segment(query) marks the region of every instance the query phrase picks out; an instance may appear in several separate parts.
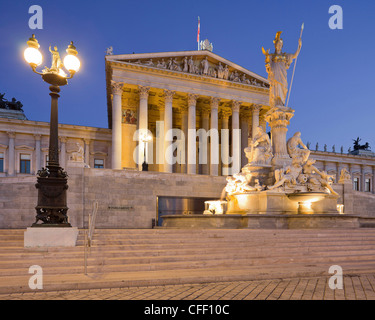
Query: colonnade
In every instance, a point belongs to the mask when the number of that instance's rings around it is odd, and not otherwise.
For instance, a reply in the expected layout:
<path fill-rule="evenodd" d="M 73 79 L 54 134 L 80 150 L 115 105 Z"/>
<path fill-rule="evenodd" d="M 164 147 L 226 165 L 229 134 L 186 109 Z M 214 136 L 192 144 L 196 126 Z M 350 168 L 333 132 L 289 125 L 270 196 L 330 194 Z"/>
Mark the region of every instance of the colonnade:
<path fill-rule="evenodd" d="M 242 130 L 248 133 L 248 127 L 249 113 L 240 119 L 241 101 L 231 100 L 230 106 L 221 111 L 221 129 L 229 129 L 229 119 L 231 115 L 231 134 L 221 135 L 221 144 L 220 146 L 219 115 L 219 104 L 222 99 L 218 97 L 210 97 L 209 107 L 202 108 L 201 128 L 208 132 L 210 139 L 208 154 L 198 156 L 199 160 L 203 156 L 204 160 L 209 158 L 209 162 L 203 166 L 202 173 L 217 176 L 222 174 L 227 175 L 240 172 L 243 159 L 243 145 L 247 146 L 247 136 L 241 136 Z M 187 93 L 187 105 L 181 107 L 181 129 L 185 138 L 186 151 L 185 160 L 181 164 L 181 171 L 190 174 L 197 174 L 197 102 L 201 95 L 191 93 Z M 122 107 L 121 103 L 122 91 L 124 84 L 112 81 L 112 88 L 113 97 L 112 102 L 112 133 L 113 137 L 112 150 L 112 169 L 121 169 L 121 121 L 122 117 L 121 112 Z M 150 87 L 146 86 L 139 86 L 139 103 L 138 122 L 139 144 L 143 143 L 141 134 L 148 134 L 148 102 Z M 169 90 L 163 90 L 164 100 L 161 115 L 164 122 L 164 134 L 174 128 L 172 108 L 172 100 L 177 91 Z M 171 138 L 163 138 L 163 148 L 164 160 L 163 171 L 173 173 L 172 161 L 166 161 L 172 158 Z M 259 126 L 259 117 L 260 105 L 255 105 L 251 108 L 252 116 L 252 128 Z M 144 159 L 144 148 L 138 147 L 138 159 Z M 138 160 L 138 168 L 142 171 L 142 161 Z M 221 173 L 219 171 L 220 158 L 223 165 Z"/>

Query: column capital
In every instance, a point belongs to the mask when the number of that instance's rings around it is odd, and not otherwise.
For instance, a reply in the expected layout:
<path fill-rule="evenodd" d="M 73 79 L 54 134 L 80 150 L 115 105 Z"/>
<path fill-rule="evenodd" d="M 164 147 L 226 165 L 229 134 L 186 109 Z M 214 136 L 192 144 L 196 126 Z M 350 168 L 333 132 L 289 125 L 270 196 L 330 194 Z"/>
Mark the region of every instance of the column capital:
<path fill-rule="evenodd" d="M 239 112 L 240 110 L 240 109 L 242 102 L 240 101 L 232 100 L 232 112 Z"/>
<path fill-rule="evenodd" d="M 111 83 L 112 94 L 115 95 L 120 95 L 122 94 L 122 90 L 124 85 L 125 84 L 121 82 L 117 82 L 112 80 Z"/>
<path fill-rule="evenodd" d="M 35 134 L 33 135 L 35 140 L 36 141 L 40 141 L 41 140 L 41 136 L 43 135 L 40 134 Z"/>
<path fill-rule="evenodd" d="M 139 91 L 140 99 L 148 99 L 149 91 L 150 91 L 150 87 L 148 86 L 143 86 L 139 85 L 138 88 L 139 86 Z"/>
<path fill-rule="evenodd" d="M 261 104 L 253 104 L 251 107 L 252 112 L 259 112 L 261 110 L 262 106 Z"/>
<path fill-rule="evenodd" d="M 61 142 L 62 143 L 66 143 L 68 139 L 66 136 L 61 136 L 59 137 Z"/>
<path fill-rule="evenodd" d="M 231 110 L 228 108 L 224 109 L 221 110 L 221 115 L 222 119 L 228 120 L 231 115 Z"/>
<path fill-rule="evenodd" d="M 84 143 L 88 145 L 89 143 L 90 145 L 91 139 L 85 138 L 83 138 L 83 139 Z"/>
<path fill-rule="evenodd" d="M 200 96 L 197 94 L 193 94 L 189 93 L 188 96 L 188 106 L 195 106 L 198 98 Z"/>
<path fill-rule="evenodd" d="M 8 131 L 7 133 L 9 138 L 12 139 L 14 139 L 16 135 L 17 134 L 13 131 Z"/>
<path fill-rule="evenodd" d="M 219 103 L 221 99 L 222 98 L 212 97 L 211 98 L 210 103 L 211 109 L 218 109 L 219 107 Z"/>
<path fill-rule="evenodd" d="M 175 96 L 176 91 L 164 89 L 165 104 L 166 103 L 172 103 L 173 99 L 174 94 Z"/>

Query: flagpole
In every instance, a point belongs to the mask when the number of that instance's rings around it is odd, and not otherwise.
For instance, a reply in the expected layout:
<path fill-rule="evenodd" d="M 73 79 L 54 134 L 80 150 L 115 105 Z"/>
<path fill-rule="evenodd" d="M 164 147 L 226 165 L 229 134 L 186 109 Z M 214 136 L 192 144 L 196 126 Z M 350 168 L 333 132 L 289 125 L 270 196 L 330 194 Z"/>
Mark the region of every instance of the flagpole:
<path fill-rule="evenodd" d="M 198 48 L 198 52 L 200 49 L 200 40 L 199 42 L 200 38 L 200 18 L 198 15 L 198 32 L 197 36 Z"/>
<path fill-rule="evenodd" d="M 292 87 L 293 80 L 294 78 L 295 70 L 297 62 L 298 54 L 295 60 L 293 70 L 290 86 L 288 94 L 288 97 L 286 107 L 288 106 L 290 95 Z M 304 22 L 301 27 L 300 38 L 301 40 L 302 36 L 302 35 L 304 27 Z"/>

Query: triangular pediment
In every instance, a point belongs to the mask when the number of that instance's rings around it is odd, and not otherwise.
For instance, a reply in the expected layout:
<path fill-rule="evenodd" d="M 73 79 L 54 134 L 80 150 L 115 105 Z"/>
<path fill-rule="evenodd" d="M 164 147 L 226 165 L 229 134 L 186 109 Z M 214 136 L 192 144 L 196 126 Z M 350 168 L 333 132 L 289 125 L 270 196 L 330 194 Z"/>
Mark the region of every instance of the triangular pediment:
<path fill-rule="evenodd" d="M 214 78 L 221 80 L 252 86 L 259 87 L 268 88 L 269 84 L 267 79 L 211 52 L 207 50 L 189 51 L 150 53 L 115 55 L 106 55 L 106 61 L 109 62 L 134 65 L 144 68 L 149 68 L 161 70 L 165 70 L 169 72 L 184 73 L 200 76 Z"/>

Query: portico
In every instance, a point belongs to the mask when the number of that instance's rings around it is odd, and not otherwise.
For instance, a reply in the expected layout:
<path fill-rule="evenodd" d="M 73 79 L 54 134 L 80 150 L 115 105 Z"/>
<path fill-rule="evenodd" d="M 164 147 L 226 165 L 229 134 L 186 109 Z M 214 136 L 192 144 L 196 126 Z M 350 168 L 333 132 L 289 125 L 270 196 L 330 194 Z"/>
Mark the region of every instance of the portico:
<path fill-rule="evenodd" d="M 268 103 L 269 87 L 266 79 L 227 60 L 209 51 L 185 51 L 149 54 L 106 55 L 107 88 L 109 124 L 112 128 L 113 138 L 112 164 L 114 169 L 131 168 L 141 170 L 144 156 L 146 153 L 150 171 L 157 171 L 195 174 L 226 175 L 239 172 L 247 159 L 243 156 L 243 146 L 247 146 L 254 126 L 266 125 L 264 115 L 269 110 Z M 147 151 L 137 135 L 137 130 L 147 132 L 153 138 L 147 146 Z M 135 156 L 131 147 L 138 147 Z M 129 114 L 133 115 L 133 121 L 129 121 Z M 200 65 L 205 60 L 204 68 Z M 221 72 L 222 68 L 228 72 Z"/>

